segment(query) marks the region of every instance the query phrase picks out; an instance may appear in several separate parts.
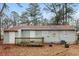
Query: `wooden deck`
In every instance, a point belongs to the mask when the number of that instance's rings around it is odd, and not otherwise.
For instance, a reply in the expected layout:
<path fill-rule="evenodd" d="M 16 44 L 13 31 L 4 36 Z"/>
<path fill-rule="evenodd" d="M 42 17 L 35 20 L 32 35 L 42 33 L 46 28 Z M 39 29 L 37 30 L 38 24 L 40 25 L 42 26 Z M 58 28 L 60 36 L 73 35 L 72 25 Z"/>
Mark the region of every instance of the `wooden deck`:
<path fill-rule="evenodd" d="M 43 46 L 44 40 L 44 38 L 42 37 L 17 37 L 15 38 L 16 40 L 15 39 L 16 45 L 17 43 L 18 45 L 17 40 L 19 41 L 19 39 L 21 39 L 21 43 L 20 41 L 19 45 L 23 45 L 32 46 Z"/>

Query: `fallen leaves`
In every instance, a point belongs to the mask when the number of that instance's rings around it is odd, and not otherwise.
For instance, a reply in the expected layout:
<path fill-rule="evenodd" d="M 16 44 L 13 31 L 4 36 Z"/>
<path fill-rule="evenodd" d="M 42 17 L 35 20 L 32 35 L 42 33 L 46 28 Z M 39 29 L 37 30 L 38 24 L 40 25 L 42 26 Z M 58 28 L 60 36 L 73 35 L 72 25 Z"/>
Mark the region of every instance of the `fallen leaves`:
<path fill-rule="evenodd" d="M 6 45 L 0 45 L 0 55 L 3 56 L 58 56 L 56 55 L 60 56 L 64 56 L 69 55 L 67 56 L 72 55 L 70 56 L 74 55 L 78 55 L 79 57 L 79 52 L 78 54 L 79 50 L 79 44 L 77 45 L 70 45 L 70 47 L 68 48 L 64 48 L 64 45 L 57 45 L 55 44 L 51 46 L 53 47 L 49 47 L 48 43 L 46 46 L 46 44 L 42 47 L 30 47 L 24 46 L 26 47 L 21 46 L 11 45 L 4 46 Z"/>

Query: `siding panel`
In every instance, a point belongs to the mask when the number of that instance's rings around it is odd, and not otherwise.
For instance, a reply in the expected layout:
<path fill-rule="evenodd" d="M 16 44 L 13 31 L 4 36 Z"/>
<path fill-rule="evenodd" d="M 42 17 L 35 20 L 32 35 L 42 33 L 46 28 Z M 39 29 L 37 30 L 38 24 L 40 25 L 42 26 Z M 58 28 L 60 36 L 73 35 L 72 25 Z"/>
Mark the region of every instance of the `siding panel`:
<path fill-rule="evenodd" d="M 60 34 L 60 40 L 64 40 L 68 43 L 70 44 L 71 42 L 71 44 L 75 42 L 77 38 L 76 39 L 77 35 L 76 37 L 76 32 L 74 31 L 61 31 Z"/>
<path fill-rule="evenodd" d="M 9 42 L 10 44 L 14 44 L 15 42 L 15 32 L 9 32 Z"/>
<path fill-rule="evenodd" d="M 26 31 L 24 29 L 21 33 L 21 36 L 24 37 L 30 37 L 30 31 Z"/>
<path fill-rule="evenodd" d="M 4 39 L 3 43 L 5 44 L 9 43 L 9 32 L 4 32 Z"/>
<path fill-rule="evenodd" d="M 42 37 L 42 31 L 35 31 L 35 36 L 38 37 Z"/>

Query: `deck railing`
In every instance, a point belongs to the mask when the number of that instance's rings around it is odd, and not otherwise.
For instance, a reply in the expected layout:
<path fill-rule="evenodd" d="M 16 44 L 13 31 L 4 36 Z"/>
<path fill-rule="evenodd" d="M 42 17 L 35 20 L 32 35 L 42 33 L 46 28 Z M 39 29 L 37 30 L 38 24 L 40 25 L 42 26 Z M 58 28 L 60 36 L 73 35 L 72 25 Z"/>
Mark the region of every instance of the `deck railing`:
<path fill-rule="evenodd" d="M 40 45 L 44 43 L 44 38 L 42 37 L 16 37 L 15 40 L 16 45 L 17 44 L 21 44 L 32 45 Z"/>

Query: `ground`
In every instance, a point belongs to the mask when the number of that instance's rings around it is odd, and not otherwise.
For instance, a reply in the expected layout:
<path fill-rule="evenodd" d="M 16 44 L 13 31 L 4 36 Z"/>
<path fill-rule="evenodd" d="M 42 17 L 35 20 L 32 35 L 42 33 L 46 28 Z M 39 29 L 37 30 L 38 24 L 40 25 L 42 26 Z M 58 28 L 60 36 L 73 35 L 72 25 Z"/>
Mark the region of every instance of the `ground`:
<path fill-rule="evenodd" d="M 75 45 L 70 45 L 70 47 L 68 48 L 64 48 L 64 45 L 61 45 L 53 44 L 52 47 L 48 47 L 50 46 L 47 44 L 46 44 L 42 47 L 26 47 L 13 45 L 4 45 L 0 44 L 0 56 L 79 56 L 79 44 Z"/>

